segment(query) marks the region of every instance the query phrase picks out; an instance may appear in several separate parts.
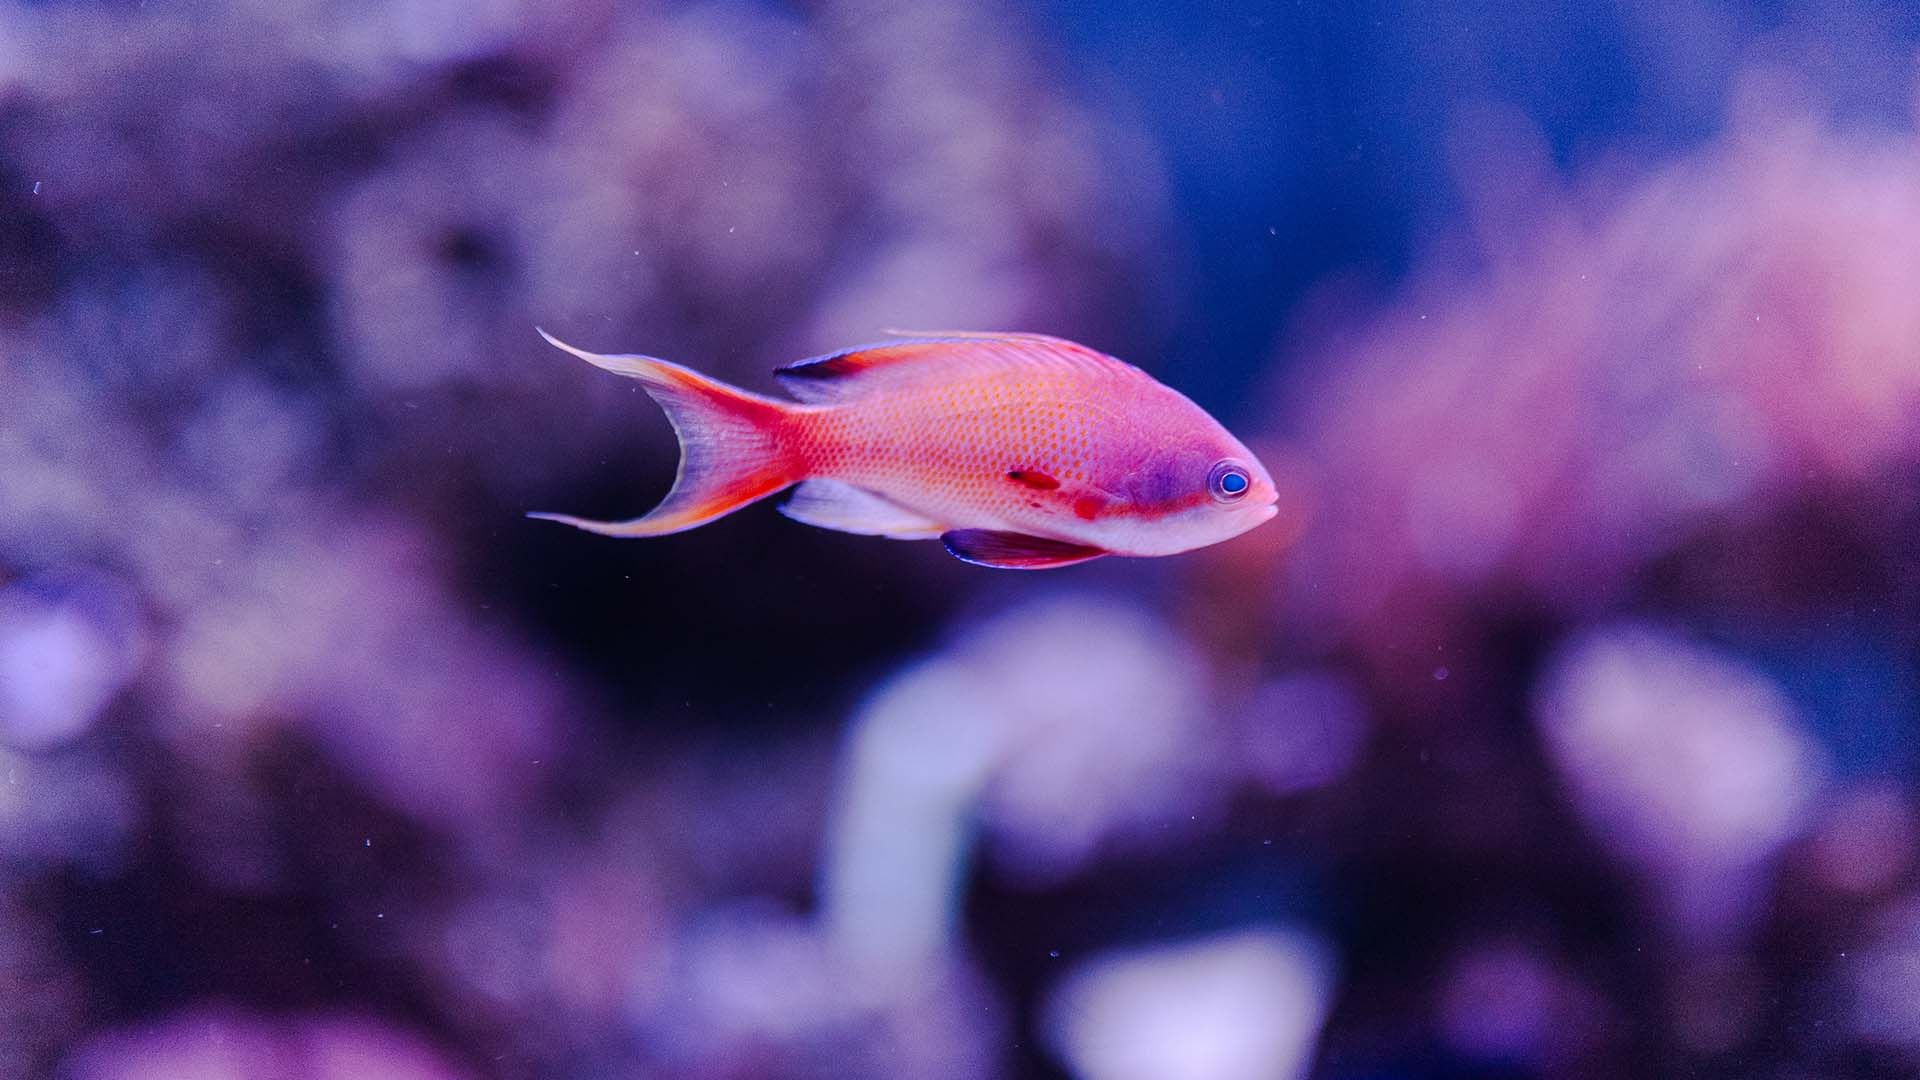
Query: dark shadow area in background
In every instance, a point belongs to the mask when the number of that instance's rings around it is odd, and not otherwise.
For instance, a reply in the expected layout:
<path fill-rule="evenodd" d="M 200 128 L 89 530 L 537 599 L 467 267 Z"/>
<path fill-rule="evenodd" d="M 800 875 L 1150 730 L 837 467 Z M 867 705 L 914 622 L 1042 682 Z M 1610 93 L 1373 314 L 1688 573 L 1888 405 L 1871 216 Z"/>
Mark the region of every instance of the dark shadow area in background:
<path fill-rule="evenodd" d="M 1515 105 L 1541 126 L 1561 163 L 1626 133 L 1673 149 L 1711 131 L 1700 119 L 1659 113 L 1634 76 L 1614 4 L 1592 2 L 1551 5 L 1524 3 L 1376 2 L 1170 5 L 1138 0 L 1097 3 L 1049 0 L 1041 5 L 1057 38 L 1059 56 L 1095 90 L 1126 101 L 1150 127 L 1165 155 L 1182 239 L 1191 247 L 1192 291 L 1160 369 L 1205 406 L 1233 419 L 1247 415 L 1252 384 L 1273 358 L 1273 346 L 1306 291 L 1336 275 L 1357 275 L 1382 289 L 1405 273 L 1419 237 L 1458 214 L 1458 196 L 1444 167 L 1447 124 L 1457 108 L 1490 100 Z"/>

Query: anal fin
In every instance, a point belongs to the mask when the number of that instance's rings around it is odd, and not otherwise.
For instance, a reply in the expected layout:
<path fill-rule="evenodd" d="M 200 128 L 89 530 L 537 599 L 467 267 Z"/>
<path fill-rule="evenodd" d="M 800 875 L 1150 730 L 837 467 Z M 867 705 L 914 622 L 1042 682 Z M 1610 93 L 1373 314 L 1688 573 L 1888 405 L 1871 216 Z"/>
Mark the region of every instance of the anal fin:
<path fill-rule="evenodd" d="M 966 562 L 993 567 L 1020 569 L 1043 569 L 1065 566 L 1101 557 L 1110 553 L 1105 549 L 1019 533 L 978 529 L 946 532 L 940 537 L 950 554 Z"/>
<path fill-rule="evenodd" d="M 787 502 L 777 509 L 787 517 L 813 526 L 855 534 L 883 536 L 896 539 L 932 539 L 945 531 L 945 527 L 864 489 L 832 479 L 813 479 L 802 483 Z"/>

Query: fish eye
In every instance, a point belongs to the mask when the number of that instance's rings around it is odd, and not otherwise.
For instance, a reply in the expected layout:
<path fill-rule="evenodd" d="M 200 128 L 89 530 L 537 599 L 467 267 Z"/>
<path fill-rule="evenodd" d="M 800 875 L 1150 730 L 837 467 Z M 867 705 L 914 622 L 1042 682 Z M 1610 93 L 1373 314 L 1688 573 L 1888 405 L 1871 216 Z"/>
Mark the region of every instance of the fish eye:
<path fill-rule="evenodd" d="M 1216 464 L 1211 471 L 1208 484 L 1209 490 L 1216 499 L 1223 502 L 1231 502 L 1243 497 L 1251 488 L 1251 477 L 1245 468 L 1230 461 L 1223 461 Z"/>

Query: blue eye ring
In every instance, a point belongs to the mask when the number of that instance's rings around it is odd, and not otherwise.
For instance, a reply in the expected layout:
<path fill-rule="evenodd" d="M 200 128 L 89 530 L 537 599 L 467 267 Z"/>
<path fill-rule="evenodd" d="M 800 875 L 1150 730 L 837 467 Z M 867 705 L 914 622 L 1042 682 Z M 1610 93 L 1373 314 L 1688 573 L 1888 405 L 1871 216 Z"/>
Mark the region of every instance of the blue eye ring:
<path fill-rule="evenodd" d="M 1244 497 L 1252 488 L 1252 477 L 1246 468 L 1231 460 L 1218 462 L 1209 473 L 1208 489 L 1215 499 L 1222 502 L 1232 502 Z"/>

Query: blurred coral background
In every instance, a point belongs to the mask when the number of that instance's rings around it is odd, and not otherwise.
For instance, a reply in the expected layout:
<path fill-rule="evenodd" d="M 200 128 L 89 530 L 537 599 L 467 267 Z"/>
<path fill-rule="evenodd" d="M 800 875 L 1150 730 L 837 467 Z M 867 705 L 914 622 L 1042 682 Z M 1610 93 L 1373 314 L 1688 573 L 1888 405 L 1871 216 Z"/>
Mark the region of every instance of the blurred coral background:
<path fill-rule="evenodd" d="M 1266 1078 L 1903 1076 L 1920 1069 L 1920 138 L 1920 13 L 1866 0 L 1719 5 L 1693 0 L 1233 4 L 434 0 L 1 1 L 0 62 L 0 1078 L 144 1078 Z M 1135 361 L 1200 402 L 1261 451 L 1285 491 L 1280 521 L 1203 553 L 1034 574 L 985 572 L 918 545 L 806 530 L 760 505 L 693 534 L 622 544 L 522 518 L 534 508 L 622 518 L 648 508 L 674 474 L 671 432 L 645 396 L 542 345 L 536 324 L 591 349 L 652 352 L 766 391 L 771 367 L 908 325 L 1062 333 Z"/>

